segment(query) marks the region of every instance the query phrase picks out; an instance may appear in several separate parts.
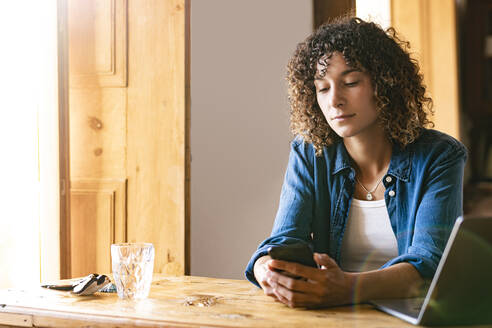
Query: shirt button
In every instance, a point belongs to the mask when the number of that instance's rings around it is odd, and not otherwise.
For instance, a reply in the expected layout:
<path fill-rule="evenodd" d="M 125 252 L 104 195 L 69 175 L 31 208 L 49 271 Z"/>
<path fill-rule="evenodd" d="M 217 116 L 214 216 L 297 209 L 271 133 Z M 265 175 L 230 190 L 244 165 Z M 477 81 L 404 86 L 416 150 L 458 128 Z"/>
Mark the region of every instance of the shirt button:
<path fill-rule="evenodd" d="M 388 196 L 394 197 L 396 193 L 395 192 L 394 190 L 390 190 L 388 194 L 390 195 Z"/>
<path fill-rule="evenodd" d="M 385 180 L 387 183 L 391 183 L 392 181 L 392 177 L 391 176 L 387 176 L 385 179 Z"/>

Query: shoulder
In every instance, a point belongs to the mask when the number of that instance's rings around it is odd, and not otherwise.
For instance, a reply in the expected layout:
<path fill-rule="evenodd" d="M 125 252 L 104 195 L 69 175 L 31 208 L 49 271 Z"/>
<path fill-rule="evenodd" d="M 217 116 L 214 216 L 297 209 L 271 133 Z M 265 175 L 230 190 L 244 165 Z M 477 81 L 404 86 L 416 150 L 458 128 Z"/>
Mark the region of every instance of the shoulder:
<path fill-rule="evenodd" d="M 314 146 L 310 143 L 306 142 L 304 138 L 302 136 L 298 135 L 291 141 L 291 152 L 295 152 L 301 156 L 307 158 L 311 158 L 315 155 L 315 151 Z"/>
<path fill-rule="evenodd" d="M 418 148 L 435 149 L 439 149 L 443 150 L 447 149 L 460 152 L 466 153 L 466 149 L 464 145 L 459 141 L 452 137 L 442 132 L 436 130 L 430 129 L 424 129 L 421 134 L 414 143 Z"/>
<path fill-rule="evenodd" d="M 413 144 L 409 145 L 409 147 L 416 157 L 417 159 L 422 157 L 429 158 L 429 157 L 440 158 L 444 160 L 450 160 L 450 161 L 459 159 L 466 160 L 467 156 L 467 149 L 461 142 L 450 136 L 440 131 L 425 128 L 421 134 Z"/>
<path fill-rule="evenodd" d="M 324 157 L 327 158 L 332 158 L 337 157 L 338 153 L 342 152 L 341 145 L 341 141 L 336 141 L 332 144 L 323 148 L 323 155 L 319 157 L 316 156 L 316 151 L 313 145 L 305 140 L 302 136 L 298 135 L 291 141 L 291 152 L 294 151 L 303 157 L 312 159 L 313 161 L 318 159 L 318 160 Z"/>
<path fill-rule="evenodd" d="M 328 172 L 335 173 L 344 169 L 350 168 L 351 166 L 348 154 L 341 140 L 336 140 L 330 145 L 324 147 L 321 156 L 317 156 L 314 146 L 310 143 L 305 141 L 302 137 L 298 136 L 292 141 L 291 148 L 291 160 L 296 160 L 296 162 L 302 162 L 304 166 L 308 167 L 315 175 L 325 176 Z"/>

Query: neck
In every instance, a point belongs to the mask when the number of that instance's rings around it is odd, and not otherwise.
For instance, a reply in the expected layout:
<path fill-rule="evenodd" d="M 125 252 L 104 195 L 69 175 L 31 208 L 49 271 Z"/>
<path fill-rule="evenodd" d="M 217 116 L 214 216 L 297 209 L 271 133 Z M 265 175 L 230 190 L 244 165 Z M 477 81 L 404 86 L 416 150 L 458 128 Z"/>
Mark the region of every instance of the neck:
<path fill-rule="evenodd" d="M 378 129 L 370 132 L 369 133 L 359 134 L 353 137 L 344 138 L 343 141 L 348 153 L 353 161 L 354 165 L 360 179 L 368 181 L 379 177 L 385 173 L 390 163 L 392 152 L 392 146 L 390 142 L 386 137 L 382 129 Z"/>

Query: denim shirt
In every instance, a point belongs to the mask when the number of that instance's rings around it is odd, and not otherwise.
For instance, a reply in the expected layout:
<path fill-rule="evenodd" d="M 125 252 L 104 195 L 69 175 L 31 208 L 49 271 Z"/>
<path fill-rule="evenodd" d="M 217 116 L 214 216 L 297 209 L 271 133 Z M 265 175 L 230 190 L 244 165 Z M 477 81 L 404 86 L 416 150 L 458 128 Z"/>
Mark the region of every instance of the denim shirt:
<path fill-rule="evenodd" d="M 456 218 L 462 214 L 463 171 L 467 155 L 466 149 L 460 142 L 449 136 L 438 131 L 424 129 L 416 141 L 403 148 L 394 145 L 388 171 L 382 181 L 386 189 L 384 197 L 392 229 L 397 239 L 398 255 L 383 265 L 380 269 L 402 262 L 407 262 L 413 265 L 424 279 L 432 279 Z M 248 264 L 245 273 L 248 280 L 258 285 L 253 272 L 254 263 L 259 258 L 267 254 L 267 249 L 274 245 L 304 242 L 311 244 L 315 252 L 326 253 L 339 264 L 342 241 L 355 187 L 355 172 L 350 163 L 349 156 L 342 140 L 324 148 L 321 157 L 315 157 L 315 148 L 298 137 L 292 141 L 288 165 L 281 193 L 279 205 L 271 236 L 261 243 Z"/>

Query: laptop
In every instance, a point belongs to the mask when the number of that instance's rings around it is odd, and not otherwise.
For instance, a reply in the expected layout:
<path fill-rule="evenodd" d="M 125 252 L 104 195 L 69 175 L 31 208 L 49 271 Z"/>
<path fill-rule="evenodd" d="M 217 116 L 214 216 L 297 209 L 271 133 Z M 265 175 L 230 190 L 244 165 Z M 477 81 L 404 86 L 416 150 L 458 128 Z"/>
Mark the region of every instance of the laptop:
<path fill-rule="evenodd" d="M 390 299 L 375 300 L 370 302 L 378 309 L 416 325 L 423 325 L 427 326 L 492 324 L 492 217 L 459 217 L 455 223 L 435 274 L 427 292 L 425 298 Z"/>

